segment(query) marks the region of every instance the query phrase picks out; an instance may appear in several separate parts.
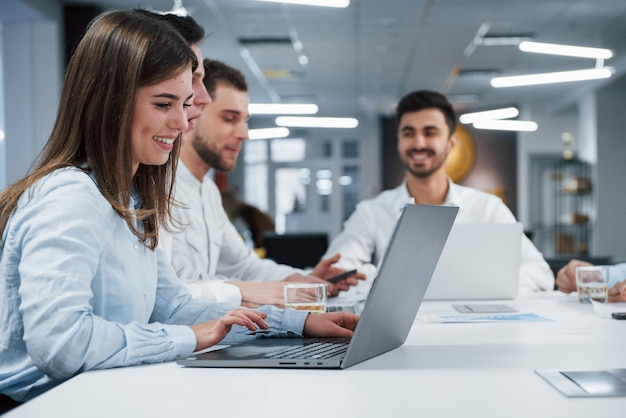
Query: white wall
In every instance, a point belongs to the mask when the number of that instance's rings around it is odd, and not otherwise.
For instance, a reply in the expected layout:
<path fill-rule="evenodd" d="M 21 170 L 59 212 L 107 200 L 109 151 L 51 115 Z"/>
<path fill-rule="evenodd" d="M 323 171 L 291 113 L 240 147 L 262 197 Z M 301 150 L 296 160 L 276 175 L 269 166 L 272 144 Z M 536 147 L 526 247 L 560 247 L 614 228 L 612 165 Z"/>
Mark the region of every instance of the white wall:
<path fill-rule="evenodd" d="M 586 97 L 582 98 L 578 103 L 579 134 L 575 146 L 577 153 L 580 159 L 591 164 L 596 164 L 598 159 L 597 152 L 597 137 L 598 133 L 597 124 L 597 104 L 595 95 L 591 94 Z"/>
<path fill-rule="evenodd" d="M 626 113 L 626 76 L 601 90 L 596 96 L 597 106 L 597 155 L 598 159 L 597 172 L 597 185 L 596 190 L 598 223 L 596 233 L 597 250 L 600 255 L 609 255 L 620 261 L 626 261 Z"/>
<path fill-rule="evenodd" d="M 547 154 L 560 155 L 564 149 L 561 137 L 564 131 L 572 132 L 576 141 L 578 141 L 578 115 L 575 109 L 557 114 L 552 114 L 547 111 L 539 110 L 534 111 L 530 105 L 522 105 L 520 119 L 537 121 L 539 128 L 534 132 L 519 132 L 517 144 L 518 164 L 517 168 L 518 190 L 518 220 L 525 225 L 531 225 L 530 212 L 530 189 L 539 185 L 529 184 L 530 173 L 529 161 L 532 154 Z"/>
<path fill-rule="evenodd" d="M 56 115 L 62 79 L 63 58 L 61 29 L 62 9 L 58 3 L 50 2 L 49 6 L 44 17 L 39 16 L 34 19 L 17 19 L 3 22 L 2 50 L 3 56 L 3 81 L 6 137 L 4 141 L 6 155 L 4 167 L 0 167 L 4 174 L 5 183 L 10 184 L 25 175 L 48 138 Z"/>
<path fill-rule="evenodd" d="M 361 193 L 363 199 L 374 197 L 381 191 L 382 185 L 382 179 L 381 174 L 382 167 L 381 134 L 380 117 L 368 114 L 358 118 L 360 121 L 359 131 L 362 133 L 360 137 L 362 154 L 362 186 Z"/>

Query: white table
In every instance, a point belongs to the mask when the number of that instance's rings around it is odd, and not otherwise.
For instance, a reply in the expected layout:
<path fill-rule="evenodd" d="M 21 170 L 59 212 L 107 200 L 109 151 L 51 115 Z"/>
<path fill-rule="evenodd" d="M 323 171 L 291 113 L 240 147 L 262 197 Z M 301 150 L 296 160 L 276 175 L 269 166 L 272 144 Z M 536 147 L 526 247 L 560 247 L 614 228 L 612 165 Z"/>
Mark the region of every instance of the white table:
<path fill-rule="evenodd" d="M 521 312 L 533 313 L 553 320 L 545 322 L 479 323 L 451 324 L 428 322 L 432 315 L 456 314 L 450 302 L 424 302 L 406 343 L 402 347 L 344 370 L 228 369 L 204 369 L 186 368 L 170 363 L 83 373 L 7 414 L 6 418 L 51 416 L 68 417 L 182 417 L 189 416 L 244 417 L 260 416 L 301 417 L 505 417 L 626 417 L 626 398 L 567 398 L 534 373 L 535 369 L 582 370 L 626 367 L 626 322 L 597 317 L 590 305 L 580 305 L 575 297 L 554 293 L 532 298 L 501 302 L 517 308 Z"/>

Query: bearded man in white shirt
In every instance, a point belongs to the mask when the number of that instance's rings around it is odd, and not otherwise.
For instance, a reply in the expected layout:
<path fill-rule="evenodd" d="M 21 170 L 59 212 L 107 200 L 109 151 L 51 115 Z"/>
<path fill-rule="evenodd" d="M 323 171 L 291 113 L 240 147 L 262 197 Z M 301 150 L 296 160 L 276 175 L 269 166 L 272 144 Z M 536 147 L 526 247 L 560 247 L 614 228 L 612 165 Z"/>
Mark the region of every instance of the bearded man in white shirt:
<path fill-rule="evenodd" d="M 170 261 L 179 278 L 195 297 L 208 301 L 225 302 L 254 308 L 264 304 L 283 305 L 283 288 L 286 281 L 327 283 L 330 296 L 356 284 L 358 279 L 365 279 L 364 275 L 358 274 L 334 284 L 323 280 L 345 271 L 332 265 L 341 257 L 337 254 L 320 261 L 309 275 L 301 270 L 259 258 L 244 242 L 224 210 L 220 193 L 216 185 L 208 174 L 211 169 L 228 172 L 234 168 L 243 143 L 248 139 L 248 103 L 247 83 L 241 72 L 219 61 L 204 59 L 204 84 L 211 97 L 211 102 L 205 105 L 194 129 L 186 132 L 177 169 L 175 199 L 183 205 L 173 210 L 174 218 L 182 224 L 183 231 L 168 236 L 165 241 L 165 253 L 170 255 Z"/>
<path fill-rule="evenodd" d="M 445 171 L 446 159 L 457 143 L 456 128 L 456 115 L 451 105 L 443 94 L 423 90 L 410 93 L 401 99 L 397 106 L 396 117 L 398 124 L 398 151 L 406 170 L 405 180 L 397 188 L 385 191 L 374 198 L 360 202 L 351 216 L 345 221 L 343 230 L 330 244 L 327 254 L 339 252 L 343 255 L 337 265 L 349 269 L 356 268 L 368 276 L 368 282 L 375 277 L 377 270 L 374 264 L 384 253 L 394 226 L 402 208 L 407 203 L 460 206 L 455 223 L 515 223 L 516 219 L 508 207 L 496 196 L 453 183 Z M 554 286 L 554 275 L 542 255 L 527 237 L 523 234 L 521 249 L 520 292 L 552 290 Z"/>

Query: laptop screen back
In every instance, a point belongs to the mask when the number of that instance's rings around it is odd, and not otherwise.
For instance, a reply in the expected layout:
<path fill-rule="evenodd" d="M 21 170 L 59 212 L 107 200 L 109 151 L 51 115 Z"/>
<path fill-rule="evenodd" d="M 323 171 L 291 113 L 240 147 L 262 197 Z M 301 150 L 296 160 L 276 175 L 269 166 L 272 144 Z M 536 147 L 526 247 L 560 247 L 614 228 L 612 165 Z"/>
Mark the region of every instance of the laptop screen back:
<path fill-rule="evenodd" d="M 407 205 L 404 209 L 388 246 L 377 276 L 372 286 L 365 306 L 342 367 L 346 367 L 402 345 L 407 337 L 432 276 L 458 210 L 457 207 L 445 206 Z"/>
<path fill-rule="evenodd" d="M 431 300 L 490 299 L 511 299 L 517 297 L 519 282 L 519 274 L 521 250 L 522 225 L 518 223 L 456 223 L 453 227 L 424 299 Z"/>

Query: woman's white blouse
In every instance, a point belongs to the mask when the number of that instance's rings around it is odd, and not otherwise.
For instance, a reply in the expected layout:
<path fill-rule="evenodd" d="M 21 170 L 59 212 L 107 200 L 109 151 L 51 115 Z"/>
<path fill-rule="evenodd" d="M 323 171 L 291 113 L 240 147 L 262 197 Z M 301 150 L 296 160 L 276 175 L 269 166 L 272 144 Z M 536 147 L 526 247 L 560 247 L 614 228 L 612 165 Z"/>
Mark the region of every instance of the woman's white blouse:
<path fill-rule="evenodd" d="M 130 230 L 125 222 L 104 198 L 90 176 L 75 168 L 64 168 L 46 176 L 25 192 L 4 231 L 0 259 L 0 392 L 25 401 L 79 372 L 88 370 L 169 361 L 192 353 L 196 345 L 195 335 L 187 325 L 218 318 L 235 308 L 231 305 L 217 303 L 209 304 L 192 299 L 184 286 L 179 283 L 170 265 L 156 252 L 145 247 Z M 265 307 L 272 334 L 278 336 L 301 336 L 306 313 Z M 235 326 L 224 342 L 234 342 L 252 338 L 244 327 Z"/>

